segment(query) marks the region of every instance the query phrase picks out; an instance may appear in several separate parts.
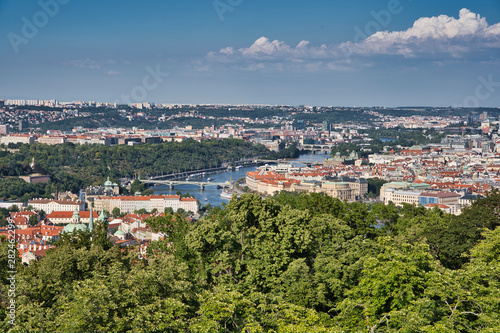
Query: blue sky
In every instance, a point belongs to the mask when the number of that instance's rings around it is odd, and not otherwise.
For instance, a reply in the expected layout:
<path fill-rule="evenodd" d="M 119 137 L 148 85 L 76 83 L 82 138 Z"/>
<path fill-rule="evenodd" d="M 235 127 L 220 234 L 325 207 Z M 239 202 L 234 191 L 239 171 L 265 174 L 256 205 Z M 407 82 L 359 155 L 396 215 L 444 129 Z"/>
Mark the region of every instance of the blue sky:
<path fill-rule="evenodd" d="M 296 1 L 228 0 L 140 1 L 134 0 L 110 1 L 80 0 L 0 1 L 0 99 L 57 99 L 61 101 L 79 100 L 184 103 L 263 104 L 370 106 L 434 105 L 439 106 L 500 106 L 500 0 L 469 1 L 455 0 L 362 0 L 342 1 L 334 0 Z M 161 72 L 153 77 L 150 72 Z"/>

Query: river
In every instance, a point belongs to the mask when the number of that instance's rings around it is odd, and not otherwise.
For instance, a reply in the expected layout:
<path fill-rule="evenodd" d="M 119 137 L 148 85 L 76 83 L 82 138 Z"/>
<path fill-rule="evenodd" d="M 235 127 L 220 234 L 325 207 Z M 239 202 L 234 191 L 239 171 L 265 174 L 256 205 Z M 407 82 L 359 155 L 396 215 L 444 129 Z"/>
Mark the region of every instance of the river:
<path fill-rule="evenodd" d="M 176 194 L 178 190 L 183 194 L 188 192 L 192 195 L 203 205 L 210 203 L 213 206 L 218 206 L 224 203 L 228 203 L 230 200 L 221 198 L 220 195 L 222 190 L 217 188 L 216 186 L 206 186 L 202 192 L 199 186 L 185 184 L 187 185 L 176 185 L 172 191 L 168 186 L 160 186 L 154 187 L 154 194 Z M 231 179 L 235 181 L 240 178 L 245 177 L 248 171 L 255 171 L 257 167 L 243 167 L 237 170 L 229 171 L 193 178 L 193 181 L 206 181 L 209 177 L 213 178 L 213 182 L 219 183 L 223 183 Z M 329 155 L 321 154 L 304 154 L 299 156 L 300 157 L 294 160 L 298 163 L 301 161 L 306 162 L 310 162 L 323 161 L 324 158 L 329 157 Z"/>

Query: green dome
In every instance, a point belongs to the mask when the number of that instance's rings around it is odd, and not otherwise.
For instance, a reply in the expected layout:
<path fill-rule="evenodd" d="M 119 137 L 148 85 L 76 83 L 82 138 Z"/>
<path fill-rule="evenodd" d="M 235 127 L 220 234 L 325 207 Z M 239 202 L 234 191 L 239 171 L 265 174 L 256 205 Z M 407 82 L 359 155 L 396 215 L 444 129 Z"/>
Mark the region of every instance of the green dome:
<path fill-rule="evenodd" d="M 104 186 L 113 186 L 113 184 L 109 179 L 109 177 L 107 177 L 107 180 L 104 184 Z"/>
<path fill-rule="evenodd" d="M 88 229 L 86 225 L 84 224 L 75 224 L 71 223 L 71 224 L 66 225 L 63 230 L 63 232 L 69 233 L 73 233 L 73 231 L 87 231 Z"/>
<path fill-rule="evenodd" d="M 108 188 L 113 187 L 115 187 L 119 185 L 115 183 L 112 183 L 109 179 L 109 177 L 107 177 L 107 181 L 104 183 L 104 187 Z"/>
<path fill-rule="evenodd" d="M 126 234 L 126 233 L 121 230 L 117 230 L 119 231 L 116 231 L 114 235 L 117 236 L 127 235 Z"/>

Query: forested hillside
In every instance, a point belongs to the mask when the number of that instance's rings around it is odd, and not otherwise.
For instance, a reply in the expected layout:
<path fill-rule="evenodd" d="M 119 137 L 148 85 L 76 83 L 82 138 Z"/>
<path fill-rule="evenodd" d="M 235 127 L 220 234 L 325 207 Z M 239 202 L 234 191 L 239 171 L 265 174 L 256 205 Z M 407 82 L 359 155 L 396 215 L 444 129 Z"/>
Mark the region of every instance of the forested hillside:
<path fill-rule="evenodd" d="M 91 241 L 84 233 L 77 239 L 64 237 L 57 249 L 49 251 L 45 259 L 28 267 L 18 267 L 16 278 L 17 306 L 15 331 L 113 332 L 335 332 L 500 332 L 500 222 L 498 214 L 500 192 L 493 192 L 489 197 L 478 201 L 458 217 L 423 208 L 345 203 L 323 195 L 283 194 L 265 199 L 248 193 L 240 199 L 233 198 L 226 207 L 213 209 L 208 217 L 192 224 L 179 215 L 160 217 L 148 222 L 153 229 L 165 232 L 169 237 L 150 245 L 146 259 L 139 256 L 136 250 L 109 246 L 98 230 Z M 3 267 L 7 266 L 6 242 L 2 242 L 0 258 Z M 2 301 L 5 305 L 8 282 L 2 273 Z M 11 327 L 4 319 L 0 331 L 8 331 Z M 0 318 L 6 318 L 4 306 Z"/>
<path fill-rule="evenodd" d="M 220 166 L 224 162 L 231 162 L 244 158 L 259 155 L 266 155 L 271 152 L 262 145 L 257 145 L 237 139 L 227 139 L 223 140 L 208 140 L 200 142 L 189 140 L 180 143 L 170 142 L 159 144 L 147 144 L 135 146 L 117 145 L 109 147 L 102 145 L 76 145 L 69 143 L 53 146 L 42 144 L 21 145 L 16 152 L 0 151 L 0 177 L 13 177 L 28 174 L 33 171 L 29 165 L 34 157 L 37 166 L 35 171 L 48 174 L 52 181 L 48 184 L 28 184 L 22 180 L 11 178 L 0 179 L 0 198 L 7 199 L 14 199 L 18 197 L 43 196 L 55 191 L 57 186 L 60 192 L 68 190 L 75 193 L 89 185 L 101 185 L 108 175 L 115 183 L 121 177 L 144 176 L 207 168 Z"/>

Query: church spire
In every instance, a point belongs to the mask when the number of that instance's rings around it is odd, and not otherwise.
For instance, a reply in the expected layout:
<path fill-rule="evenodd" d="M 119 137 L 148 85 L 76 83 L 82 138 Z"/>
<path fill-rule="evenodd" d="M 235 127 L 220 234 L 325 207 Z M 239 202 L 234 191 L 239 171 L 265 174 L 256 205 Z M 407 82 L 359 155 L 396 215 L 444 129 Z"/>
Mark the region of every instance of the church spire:
<path fill-rule="evenodd" d="M 90 232 L 94 231 L 93 230 L 93 203 L 91 203 L 90 210 L 89 225 L 88 227 Z"/>

